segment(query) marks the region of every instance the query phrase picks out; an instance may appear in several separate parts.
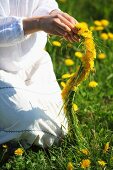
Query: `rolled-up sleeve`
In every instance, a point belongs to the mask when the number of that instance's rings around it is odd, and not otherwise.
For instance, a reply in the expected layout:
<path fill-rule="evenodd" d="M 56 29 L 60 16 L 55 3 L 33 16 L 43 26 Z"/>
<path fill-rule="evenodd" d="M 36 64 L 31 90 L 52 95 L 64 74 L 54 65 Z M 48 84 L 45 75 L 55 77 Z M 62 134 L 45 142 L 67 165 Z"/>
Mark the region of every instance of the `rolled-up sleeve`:
<path fill-rule="evenodd" d="M 59 8 L 57 2 L 54 0 L 39 0 L 38 6 L 37 7 L 35 11 L 34 12 L 34 17 L 35 15 L 40 16 L 47 15 L 53 10 L 58 9 L 59 11 Z"/>
<path fill-rule="evenodd" d="M 23 23 L 22 22 L 23 18 L 15 17 L 0 17 L 0 47 L 2 47 L 11 46 L 20 42 L 24 40 L 25 39 L 23 27 Z"/>

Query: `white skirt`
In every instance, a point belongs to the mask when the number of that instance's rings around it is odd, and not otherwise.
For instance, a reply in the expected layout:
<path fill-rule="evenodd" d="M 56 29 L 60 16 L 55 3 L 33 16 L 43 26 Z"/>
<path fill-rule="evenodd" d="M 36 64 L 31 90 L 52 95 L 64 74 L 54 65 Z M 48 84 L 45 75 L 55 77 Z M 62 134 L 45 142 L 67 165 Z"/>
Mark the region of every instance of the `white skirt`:
<path fill-rule="evenodd" d="M 42 54 L 41 59 L 36 62 L 31 64 L 28 68 L 17 73 L 11 73 L 1 70 L 0 71 L 0 144 L 10 141 L 15 141 L 20 143 L 25 148 L 29 148 L 32 144 L 41 146 L 42 147 L 50 147 L 53 143 L 57 143 L 67 132 L 68 127 L 66 118 L 63 109 L 63 105 L 60 88 L 58 84 L 54 73 L 52 64 L 51 59 L 47 52 L 43 50 Z"/>

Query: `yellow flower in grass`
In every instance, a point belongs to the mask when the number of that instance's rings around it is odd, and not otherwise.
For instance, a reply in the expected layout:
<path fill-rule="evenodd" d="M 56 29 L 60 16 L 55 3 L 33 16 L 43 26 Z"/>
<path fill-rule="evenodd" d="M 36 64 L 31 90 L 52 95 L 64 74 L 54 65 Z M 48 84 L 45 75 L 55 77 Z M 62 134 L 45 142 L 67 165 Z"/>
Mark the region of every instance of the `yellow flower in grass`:
<path fill-rule="evenodd" d="M 90 26 L 89 29 L 90 31 L 94 31 L 95 27 L 94 26 Z"/>
<path fill-rule="evenodd" d="M 95 20 L 94 23 L 96 26 L 101 26 L 102 25 L 101 21 L 97 20 Z"/>
<path fill-rule="evenodd" d="M 65 59 L 65 61 L 64 61 L 66 66 L 70 66 L 74 65 L 74 61 L 73 60 L 68 58 L 69 59 Z"/>
<path fill-rule="evenodd" d="M 61 47 L 61 43 L 58 41 L 54 41 L 52 42 L 53 46 Z"/>
<path fill-rule="evenodd" d="M 107 40 L 108 38 L 108 34 L 106 33 L 101 33 L 100 38 L 104 40 Z"/>
<path fill-rule="evenodd" d="M 108 35 L 108 39 L 113 40 L 113 33 L 109 32 Z"/>
<path fill-rule="evenodd" d="M 90 167 L 91 161 L 88 159 L 83 159 L 81 163 L 81 168 L 85 169 L 89 167 Z"/>
<path fill-rule="evenodd" d="M 69 162 L 67 166 L 67 170 L 74 170 L 74 166 L 73 166 L 72 162 Z"/>
<path fill-rule="evenodd" d="M 93 28 L 95 29 L 93 30 L 100 31 L 104 30 L 104 27 L 102 26 L 98 26 Z"/>
<path fill-rule="evenodd" d="M 86 155 L 90 154 L 89 153 L 88 149 L 82 149 L 81 152 Z"/>
<path fill-rule="evenodd" d="M 66 79 L 71 77 L 73 75 L 68 73 L 67 73 L 63 75 L 62 74 L 62 79 Z"/>
<path fill-rule="evenodd" d="M 92 73 L 96 73 L 96 69 L 94 67 L 91 71 Z"/>
<path fill-rule="evenodd" d="M 94 81 L 92 81 L 89 83 L 89 87 L 94 88 L 99 85 L 98 84 L 98 83 Z"/>
<path fill-rule="evenodd" d="M 109 142 L 107 142 L 104 147 L 104 148 L 103 152 L 106 153 L 109 149 Z"/>
<path fill-rule="evenodd" d="M 93 52 L 94 54 L 95 50 L 94 44 L 93 40 L 87 39 L 85 41 L 85 45 L 87 49 L 88 47 L 88 52 Z M 89 53 L 87 54 L 91 55 L 93 54 Z M 96 57 L 96 53 L 94 57 L 95 59 Z"/>
<path fill-rule="evenodd" d="M 100 165 L 103 167 L 107 164 L 105 161 L 101 160 L 99 160 L 98 163 Z"/>
<path fill-rule="evenodd" d="M 82 35 L 83 36 L 87 34 L 87 37 L 89 32 L 87 25 L 83 23 L 78 23 L 80 24 L 76 24 L 76 28 L 78 31 L 78 35 Z M 82 28 L 82 29 L 81 30 L 81 28 Z"/>
<path fill-rule="evenodd" d="M 22 148 L 19 148 L 15 150 L 14 153 L 15 155 L 19 155 L 19 156 L 23 154 L 23 152 L 24 152 Z"/>
<path fill-rule="evenodd" d="M 66 84 L 65 82 L 62 82 L 60 83 L 63 88 L 67 85 Z"/>
<path fill-rule="evenodd" d="M 82 53 L 78 51 L 79 52 L 75 52 L 75 56 L 79 58 L 82 58 L 83 54 L 84 53 Z"/>
<path fill-rule="evenodd" d="M 105 27 L 109 25 L 109 21 L 105 19 L 103 19 L 99 22 L 101 22 L 101 25 Z"/>
<path fill-rule="evenodd" d="M 88 23 L 84 22 L 81 22 L 81 24 L 83 24 L 87 27 L 88 27 Z"/>
<path fill-rule="evenodd" d="M 105 53 L 102 53 L 98 54 L 98 59 L 100 59 L 101 60 L 106 58 L 106 54 Z"/>
<path fill-rule="evenodd" d="M 78 111 L 79 108 L 78 107 L 74 102 L 73 105 L 73 109 L 75 112 Z"/>

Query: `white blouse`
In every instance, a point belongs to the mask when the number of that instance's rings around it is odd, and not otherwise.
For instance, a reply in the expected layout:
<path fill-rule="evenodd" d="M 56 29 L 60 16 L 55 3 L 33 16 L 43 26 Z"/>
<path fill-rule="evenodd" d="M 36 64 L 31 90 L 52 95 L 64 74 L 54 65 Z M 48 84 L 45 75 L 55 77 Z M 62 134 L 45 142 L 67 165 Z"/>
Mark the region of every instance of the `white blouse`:
<path fill-rule="evenodd" d="M 41 55 L 41 52 L 44 48 L 47 41 L 47 35 L 46 33 L 42 31 L 32 34 L 28 36 L 24 36 L 24 34 L 22 22 L 23 18 L 28 17 L 37 16 L 48 15 L 52 10 L 57 9 L 58 9 L 58 6 L 55 0 L 0 0 L 0 68 L 1 70 L 5 70 L 9 72 L 17 72 L 21 69 L 29 66 L 29 64 L 33 61 L 37 60 L 38 56 L 40 59 Z"/>

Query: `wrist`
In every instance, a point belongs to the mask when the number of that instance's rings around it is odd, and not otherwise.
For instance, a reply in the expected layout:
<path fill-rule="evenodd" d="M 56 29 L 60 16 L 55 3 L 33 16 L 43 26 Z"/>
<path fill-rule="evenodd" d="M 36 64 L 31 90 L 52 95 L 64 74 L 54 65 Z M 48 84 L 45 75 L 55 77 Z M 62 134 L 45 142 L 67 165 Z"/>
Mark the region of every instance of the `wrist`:
<path fill-rule="evenodd" d="M 41 26 L 40 19 L 42 18 L 38 17 L 40 18 L 34 17 L 33 18 L 29 18 L 23 19 L 23 27 L 25 35 L 33 33 L 41 30 Z"/>

